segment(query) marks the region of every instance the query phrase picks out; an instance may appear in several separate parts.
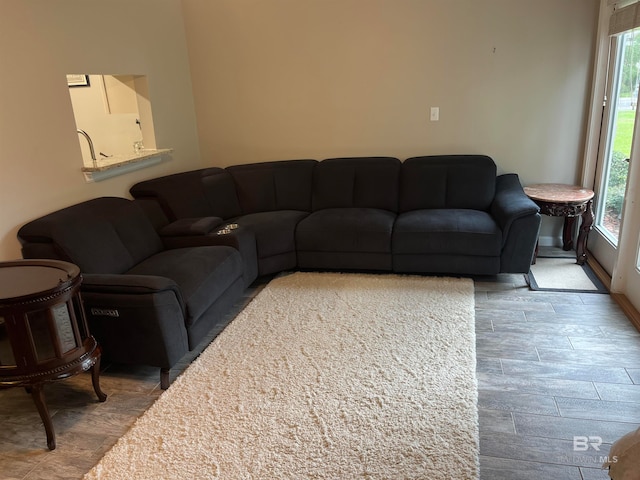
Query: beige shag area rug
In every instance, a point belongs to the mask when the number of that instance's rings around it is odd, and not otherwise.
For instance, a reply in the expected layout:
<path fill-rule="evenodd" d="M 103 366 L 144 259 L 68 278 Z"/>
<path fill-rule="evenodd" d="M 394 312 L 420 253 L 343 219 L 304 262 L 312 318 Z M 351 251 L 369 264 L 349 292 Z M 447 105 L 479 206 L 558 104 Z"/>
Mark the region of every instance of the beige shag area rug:
<path fill-rule="evenodd" d="M 477 383 L 475 373 L 474 298 L 472 280 L 410 276 L 325 273 L 294 273 L 274 279 L 235 319 L 151 407 L 84 478 L 89 479 L 415 479 L 478 479 Z"/>

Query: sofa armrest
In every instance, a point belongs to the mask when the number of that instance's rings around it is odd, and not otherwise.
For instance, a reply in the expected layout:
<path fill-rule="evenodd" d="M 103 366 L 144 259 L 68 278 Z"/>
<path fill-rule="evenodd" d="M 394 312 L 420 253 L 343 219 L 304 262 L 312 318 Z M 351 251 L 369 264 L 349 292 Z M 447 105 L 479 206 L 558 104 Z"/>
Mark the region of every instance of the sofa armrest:
<path fill-rule="evenodd" d="M 185 318 L 185 307 L 178 287 L 172 280 L 158 276 L 115 274 L 83 274 L 83 282 L 81 286 L 82 301 L 91 332 L 102 347 L 104 359 L 120 363 L 146 364 L 162 368 L 171 368 L 189 349 Z"/>
<path fill-rule="evenodd" d="M 223 219 L 219 217 L 202 217 L 198 218 L 185 218 L 177 220 L 167 225 L 159 230 L 159 233 L 162 238 L 166 237 L 183 236 L 204 235 L 208 234 L 223 223 Z"/>
<path fill-rule="evenodd" d="M 523 217 L 539 213 L 539 207 L 525 194 L 520 182 L 517 174 L 505 174 L 497 177 L 496 182 L 496 193 L 491 208 L 491 213 L 503 232 L 503 241 L 505 240 L 512 223 L 517 219 Z"/>
<path fill-rule="evenodd" d="M 539 208 L 525 193 L 516 174 L 506 174 L 497 177 L 496 186 L 496 194 L 491 207 L 491 213 L 501 229 L 503 234 L 503 243 L 501 255 L 500 268 L 501 273 L 528 273 L 538 237 L 541 221 L 541 217 L 539 213 Z"/>
<path fill-rule="evenodd" d="M 178 285 L 172 280 L 165 277 L 148 275 L 106 274 L 90 274 L 82 273 L 83 280 L 81 288 L 82 292 L 86 292 L 112 294 L 150 294 L 164 292 L 173 292 L 180 305 L 184 305 Z"/>

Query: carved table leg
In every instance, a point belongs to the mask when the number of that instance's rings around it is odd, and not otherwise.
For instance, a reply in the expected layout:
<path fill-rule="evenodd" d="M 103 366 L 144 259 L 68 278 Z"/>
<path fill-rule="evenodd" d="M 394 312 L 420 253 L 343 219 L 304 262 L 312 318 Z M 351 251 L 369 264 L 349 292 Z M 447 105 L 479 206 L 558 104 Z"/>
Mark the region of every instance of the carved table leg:
<path fill-rule="evenodd" d="M 46 405 L 43 390 L 43 384 L 36 384 L 31 387 L 31 394 L 45 428 L 47 439 L 47 445 L 50 450 L 54 450 L 56 447 L 55 433 L 52 421 Z"/>
<path fill-rule="evenodd" d="M 91 368 L 92 382 L 94 390 L 97 396 L 99 401 L 102 402 L 106 401 L 107 396 L 101 389 L 99 383 L 100 362 L 100 358 L 98 358 L 95 363 Z"/>
<path fill-rule="evenodd" d="M 576 250 L 577 264 L 582 265 L 586 262 L 587 257 L 586 252 L 586 247 L 588 236 L 594 221 L 594 216 L 592 208 L 592 199 L 587 204 L 587 205 L 582 215 L 582 220 L 577 241 Z"/>
<path fill-rule="evenodd" d="M 566 216 L 564 219 L 564 223 L 562 236 L 563 242 L 563 251 L 570 251 L 573 247 L 573 237 L 575 221 L 575 217 L 571 216 Z"/>

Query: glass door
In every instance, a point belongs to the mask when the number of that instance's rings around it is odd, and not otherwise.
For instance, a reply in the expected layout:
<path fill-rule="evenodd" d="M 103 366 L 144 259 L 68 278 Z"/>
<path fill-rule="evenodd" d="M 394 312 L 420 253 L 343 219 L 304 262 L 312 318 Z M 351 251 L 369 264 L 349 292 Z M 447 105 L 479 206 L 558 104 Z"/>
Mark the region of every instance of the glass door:
<path fill-rule="evenodd" d="M 635 128 L 638 123 L 638 89 L 640 81 L 640 28 L 611 36 L 605 106 L 603 111 L 595 186 L 596 196 L 596 222 L 589 239 L 589 250 L 611 276 L 611 292 L 623 294 L 640 312 L 640 128 Z"/>
<path fill-rule="evenodd" d="M 609 79 L 601 133 L 601 149 L 598 163 L 597 180 L 595 189 L 597 198 L 595 225 L 590 237 L 589 249 L 612 277 L 618 254 L 623 213 L 636 120 L 638 96 L 638 83 L 640 79 L 640 29 L 629 31 L 611 38 Z"/>

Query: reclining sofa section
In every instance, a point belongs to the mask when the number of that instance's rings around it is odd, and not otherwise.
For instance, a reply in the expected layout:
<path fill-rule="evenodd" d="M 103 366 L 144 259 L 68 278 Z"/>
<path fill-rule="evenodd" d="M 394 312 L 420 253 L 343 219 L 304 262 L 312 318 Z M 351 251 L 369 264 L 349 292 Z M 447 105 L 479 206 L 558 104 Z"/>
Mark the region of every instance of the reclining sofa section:
<path fill-rule="evenodd" d="M 311 213 L 297 224 L 296 243 L 299 268 L 338 269 L 392 270 L 392 232 L 398 209 L 398 184 L 401 164 L 398 159 L 387 157 L 329 159 L 316 164 L 311 190 L 312 206 Z"/>
<path fill-rule="evenodd" d="M 210 332 L 244 292 L 243 261 L 238 250 L 229 246 L 209 246 L 167 249 L 138 202 L 122 198 L 101 197 L 63 209 L 27 223 L 18 232 L 24 258 L 49 258 L 72 262 L 80 267 L 83 278 L 81 293 L 91 331 L 101 345 L 105 359 L 120 363 L 143 364 L 160 367 L 162 389 L 169 385 L 169 369 Z"/>
<path fill-rule="evenodd" d="M 258 275 L 264 275 L 295 268 L 318 269 L 392 271 L 401 273 L 479 274 L 528 273 L 540 226 L 539 208 L 524 193 L 516 173 L 496 176 L 496 165 L 490 157 L 479 155 L 415 156 L 402 162 L 395 157 L 334 158 L 318 162 L 314 160 L 289 160 L 196 170 L 158 178 L 133 185 L 130 192 L 136 199 L 159 205 L 169 221 L 192 225 L 207 219 L 210 226 L 231 223 L 239 225 L 239 231 L 229 235 L 245 238 L 254 234 Z M 220 241 L 212 229 L 199 237 L 200 244 Z M 182 234 L 171 225 L 156 225 L 164 236 L 162 228 L 171 230 L 178 245 Z"/>

